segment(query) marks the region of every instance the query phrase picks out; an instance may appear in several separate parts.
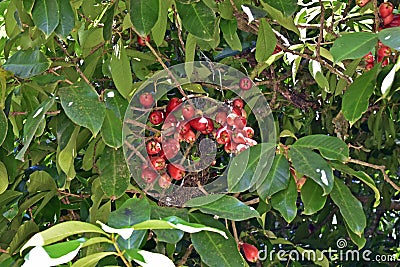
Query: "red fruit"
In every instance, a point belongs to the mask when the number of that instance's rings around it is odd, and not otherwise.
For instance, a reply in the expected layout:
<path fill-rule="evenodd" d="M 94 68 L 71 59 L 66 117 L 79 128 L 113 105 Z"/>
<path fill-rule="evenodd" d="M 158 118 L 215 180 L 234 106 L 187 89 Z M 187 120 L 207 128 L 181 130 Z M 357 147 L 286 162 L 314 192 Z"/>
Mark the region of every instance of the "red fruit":
<path fill-rule="evenodd" d="M 170 159 L 176 156 L 180 150 L 180 144 L 178 140 L 170 138 L 171 139 L 164 139 L 164 141 L 162 144 L 163 153 L 167 159 Z"/>
<path fill-rule="evenodd" d="M 233 126 L 237 129 L 242 129 L 246 126 L 247 122 L 247 120 L 243 117 L 239 116 L 234 119 L 234 124 Z"/>
<path fill-rule="evenodd" d="M 247 77 L 244 77 L 240 79 L 239 84 L 240 89 L 244 90 L 248 90 L 251 89 L 252 85 L 252 83 L 251 79 Z"/>
<path fill-rule="evenodd" d="M 254 129 L 250 127 L 244 127 L 243 130 L 246 134 L 246 135 L 248 138 L 252 138 L 254 135 Z"/>
<path fill-rule="evenodd" d="M 389 14 L 387 17 L 383 18 L 383 23 L 385 26 L 391 24 L 394 19 L 394 14 L 392 13 L 393 14 Z"/>
<path fill-rule="evenodd" d="M 237 114 L 235 115 L 241 116 L 242 114 L 242 109 L 236 108 L 238 107 L 233 107 L 232 109 L 232 113 Z"/>
<path fill-rule="evenodd" d="M 394 17 L 391 23 L 387 25 L 386 24 L 386 28 L 396 27 L 400 26 L 400 14 L 396 14 L 395 16 L 394 14 Z"/>
<path fill-rule="evenodd" d="M 222 127 L 218 129 L 216 135 L 216 140 L 218 144 L 225 144 L 229 142 L 230 142 L 230 132 L 226 127 Z"/>
<path fill-rule="evenodd" d="M 214 129 L 214 125 L 213 121 L 209 118 L 207 118 L 207 122 L 206 129 L 203 131 L 200 132 L 203 134 L 208 134 L 212 133 L 212 132 Z"/>
<path fill-rule="evenodd" d="M 249 146 L 244 144 L 238 144 L 236 148 L 236 153 L 239 153 L 247 149 Z"/>
<path fill-rule="evenodd" d="M 258 254 L 259 252 L 257 248 L 253 245 L 247 243 L 243 243 L 242 246 L 242 247 L 246 260 L 250 262 L 255 262 L 257 261 L 259 256 Z"/>
<path fill-rule="evenodd" d="M 172 178 L 166 173 L 162 174 L 158 180 L 158 183 L 160 187 L 166 189 L 167 187 L 168 189 L 171 184 L 172 180 Z"/>
<path fill-rule="evenodd" d="M 174 97 L 170 99 L 166 107 L 166 112 L 167 114 L 171 112 L 182 103 L 182 100 L 176 97 Z"/>
<path fill-rule="evenodd" d="M 232 141 L 229 142 L 224 145 L 224 149 L 226 152 L 230 154 L 231 153 L 237 152 L 236 151 L 237 144 Z"/>
<path fill-rule="evenodd" d="M 384 67 L 388 65 L 390 61 L 389 62 L 389 58 L 386 58 L 386 60 L 384 60 L 381 64 L 382 67 Z"/>
<path fill-rule="evenodd" d="M 235 119 L 239 116 L 238 115 L 233 113 L 232 113 L 227 116 L 227 120 L 226 120 L 228 125 L 231 126 L 235 125 L 234 124 Z"/>
<path fill-rule="evenodd" d="M 374 58 L 374 57 L 370 51 L 368 54 L 367 54 L 363 57 L 367 63 L 373 63 L 375 59 Z"/>
<path fill-rule="evenodd" d="M 179 134 L 183 135 L 184 134 L 191 129 L 189 123 L 185 121 L 183 121 L 179 122 L 176 126 L 176 128 Z"/>
<path fill-rule="evenodd" d="M 241 131 L 237 132 L 233 132 L 232 134 L 232 137 L 231 137 L 234 142 L 238 144 L 246 144 L 246 139 L 244 138 L 246 138 L 243 132 Z"/>
<path fill-rule="evenodd" d="M 203 117 L 198 117 L 193 119 L 189 122 L 191 127 L 196 130 L 199 131 L 205 131 L 207 126 L 208 122 L 207 118 Z"/>
<path fill-rule="evenodd" d="M 164 169 L 166 164 L 165 165 L 165 161 L 162 157 L 158 156 L 155 156 L 150 158 L 150 161 L 152 165 L 155 170 L 160 170 Z"/>
<path fill-rule="evenodd" d="M 365 6 L 370 0 L 356 0 L 356 4 L 361 7 Z"/>
<path fill-rule="evenodd" d="M 190 129 L 184 134 L 182 135 L 184 136 L 182 136 L 184 140 L 188 143 L 194 143 L 196 140 L 196 134 Z"/>
<path fill-rule="evenodd" d="M 257 141 L 254 140 L 250 138 L 245 138 L 246 144 L 246 145 L 253 146 L 257 145 Z"/>
<path fill-rule="evenodd" d="M 185 171 L 182 165 L 178 164 L 168 164 L 167 166 L 167 170 L 171 177 L 176 180 L 181 180 L 185 175 Z"/>
<path fill-rule="evenodd" d="M 157 173 L 153 170 L 145 166 L 146 167 L 142 167 L 142 172 L 141 176 L 142 180 L 146 183 L 150 183 L 154 182 L 157 177 Z"/>
<path fill-rule="evenodd" d="M 276 46 L 273 52 L 273 54 L 276 54 L 282 51 L 282 49 L 278 46 Z"/>
<path fill-rule="evenodd" d="M 148 154 L 150 155 L 154 155 L 158 154 L 161 150 L 161 146 L 160 143 L 154 140 L 150 140 L 152 141 L 148 141 L 146 145 L 146 149 Z"/>
<path fill-rule="evenodd" d="M 234 100 L 233 103 L 233 107 L 235 107 L 241 110 L 243 109 L 244 105 L 244 103 L 242 99 L 238 98 Z"/>
<path fill-rule="evenodd" d="M 374 63 L 369 63 L 365 66 L 365 70 L 367 71 L 371 70 L 374 66 Z"/>
<path fill-rule="evenodd" d="M 385 18 L 394 13 L 393 12 L 394 7 L 392 3 L 388 2 L 383 2 L 379 7 L 379 13 L 382 18 Z"/>
<path fill-rule="evenodd" d="M 142 106 L 146 108 L 150 108 L 153 104 L 154 100 L 153 95 L 147 92 L 142 94 L 139 97 L 139 101 Z"/>
<path fill-rule="evenodd" d="M 383 46 L 379 48 L 378 51 L 378 58 L 380 57 L 384 58 L 382 57 L 387 57 L 391 55 L 391 48 L 387 46 Z"/>
<path fill-rule="evenodd" d="M 163 112 L 159 110 L 154 110 L 156 111 L 152 111 L 149 116 L 149 120 L 152 124 L 156 126 L 162 124 L 160 123 L 164 122 L 165 117 Z"/>
<path fill-rule="evenodd" d="M 182 109 L 182 114 L 185 119 L 188 120 L 192 118 L 193 118 L 193 117 L 195 113 L 195 108 L 191 105 L 185 105 Z"/>
<path fill-rule="evenodd" d="M 225 125 L 226 123 L 227 117 L 227 113 L 223 111 L 221 111 L 217 113 L 215 119 L 216 122 L 221 125 Z"/>
<path fill-rule="evenodd" d="M 150 40 L 150 35 L 148 35 L 144 38 L 140 37 L 142 36 L 137 36 L 137 40 L 139 45 L 142 46 L 146 46 L 146 45 L 145 41 L 149 42 Z"/>

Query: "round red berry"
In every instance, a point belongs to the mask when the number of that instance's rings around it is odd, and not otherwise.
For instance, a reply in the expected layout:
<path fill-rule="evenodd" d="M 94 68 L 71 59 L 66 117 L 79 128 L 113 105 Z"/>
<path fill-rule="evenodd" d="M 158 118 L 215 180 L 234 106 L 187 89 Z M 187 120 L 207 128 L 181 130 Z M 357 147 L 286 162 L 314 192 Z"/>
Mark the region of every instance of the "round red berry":
<path fill-rule="evenodd" d="M 240 79 L 239 84 L 240 89 L 245 90 L 250 90 L 252 86 L 252 82 L 250 78 L 246 77 L 244 77 Z"/>
<path fill-rule="evenodd" d="M 139 101 L 142 106 L 146 108 L 150 108 L 153 104 L 154 100 L 153 95 L 147 92 L 144 93 L 142 93 L 139 97 Z"/>

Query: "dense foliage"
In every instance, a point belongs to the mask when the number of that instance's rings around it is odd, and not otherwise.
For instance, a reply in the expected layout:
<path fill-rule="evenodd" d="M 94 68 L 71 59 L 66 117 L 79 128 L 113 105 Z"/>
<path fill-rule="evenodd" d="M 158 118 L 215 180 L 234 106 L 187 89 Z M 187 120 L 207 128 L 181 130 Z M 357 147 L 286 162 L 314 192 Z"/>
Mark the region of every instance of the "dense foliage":
<path fill-rule="evenodd" d="M 263 266 L 340 265 L 365 266 L 369 260 L 377 260 L 374 265 L 393 265 L 400 257 L 400 104 L 400 22 L 399 0 L 378 8 L 385 1 L 303 0 L 109 0 L 8 0 L 0 3 L 0 266 Z M 236 147 L 220 136 L 225 122 L 206 121 L 207 126 L 190 123 L 190 136 L 175 135 L 178 145 L 194 163 L 201 158 L 197 149 L 202 141 L 217 138 L 216 161 L 200 171 L 181 172 L 157 155 L 163 177 L 157 178 L 151 165 L 131 164 L 128 152 L 135 151 L 140 142 L 157 141 L 146 151 L 159 155 L 156 133 L 161 131 L 165 108 L 173 97 L 186 100 L 194 96 L 213 99 L 225 105 L 236 121 L 227 127 L 225 138 L 235 138 Z M 200 60 L 212 71 L 196 73 L 206 79 L 216 78 L 213 67 L 220 63 L 243 73 L 240 77 L 224 76 L 224 82 L 235 88 L 227 92 L 215 85 L 199 82 L 180 85 L 170 91 L 149 89 L 154 74 L 171 66 Z M 201 196 L 187 201 L 179 195 L 174 207 L 156 197 L 148 187 L 156 178 L 154 189 L 191 186 L 198 188 Z M 271 135 L 267 142 L 263 138 L 254 102 L 245 100 L 251 91 L 262 96 L 269 102 L 272 122 L 266 127 Z M 219 177 L 227 169 L 227 192 L 207 192 L 207 185 Z M 129 141 L 126 128 L 129 123 L 139 123 L 146 136 Z M 348 251 L 371 252 L 368 258 L 355 259 L 341 256 Z M 158 111 L 147 121 L 139 122 L 144 109 L 148 114 L 154 105 Z M 252 133 L 234 130 L 245 126 L 254 130 L 254 138 L 250 140 Z M 190 107 L 186 107 L 185 119 L 194 117 Z M 270 171 L 258 172 L 254 165 L 261 165 Z M 190 73 L 195 65 L 188 64 L 182 71 Z M 307 257 L 294 258 L 293 250 Z M 243 109 L 237 100 L 244 98 Z"/>

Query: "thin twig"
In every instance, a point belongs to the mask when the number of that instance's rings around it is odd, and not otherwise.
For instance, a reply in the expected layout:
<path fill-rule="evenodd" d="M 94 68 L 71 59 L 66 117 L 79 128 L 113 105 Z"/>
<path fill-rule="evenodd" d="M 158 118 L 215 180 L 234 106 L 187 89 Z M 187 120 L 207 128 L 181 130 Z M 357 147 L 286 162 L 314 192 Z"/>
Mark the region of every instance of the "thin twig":
<path fill-rule="evenodd" d="M 232 220 L 231 222 L 233 235 L 234 235 L 234 238 L 237 244 L 239 244 L 239 240 L 237 231 L 235 221 Z"/>
<path fill-rule="evenodd" d="M 319 62 L 320 61 L 322 60 L 320 54 L 321 43 L 323 38 L 324 26 L 325 20 L 324 15 L 325 17 L 325 10 L 324 5 L 322 1 L 323 0 L 319 0 L 321 10 L 320 19 L 320 25 L 319 30 L 320 30 L 317 41 L 316 50 L 316 56 Z"/>
<path fill-rule="evenodd" d="M 386 167 L 382 165 L 377 165 L 366 162 L 361 161 L 356 159 L 351 159 L 351 157 L 348 161 L 348 162 L 353 163 L 364 166 L 372 168 L 378 170 L 380 170 L 382 173 L 385 181 L 389 183 L 392 187 L 398 191 L 400 191 L 400 186 L 393 182 L 385 171 L 386 169 Z"/>
<path fill-rule="evenodd" d="M 178 265 L 178 267 L 181 266 L 185 265 L 185 264 L 187 261 L 189 257 L 192 252 L 193 248 L 193 246 L 194 245 L 190 244 L 182 258 L 178 263 L 177 267 Z"/>
<path fill-rule="evenodd" d="M 256 204 L 260 202 L 260 200 L 257 196 L 257 198 L 255 198 L 251 200 L 244 202 L 242 202 L 246 205 L 251 205 Z"/>
<path fill-rule="evenodd" d="M 373 0 L 374 12 L 375 30 L 374 28 L 375 32 L 378 32 L 379 30 L 380 18 L 379 20 L 379 15 L 378 11 L 379 12 L 377 0 Z"/>
<path fill-rule="evenodd" d="M 127 141 L 124 142 L 127 147 L 131 150 L 141 159 L 143 163 L 147 163 L 148 161 L 134 146 Z"/>
<path fill-rule="evenodd" d="M 14 111 L 16 112 L 11 112 L 10 111 L 9 116 L 26 115 L 28 114 L 28 112 L 18 111 Z M 57 111 L 50 111 L 45 113 L 45 115 L 56 115 L 60 113 L 61 111 L 59 110 L 55 110 Z"/>
<path fill-rule="evenodd" d="M 183 52 L 187 51 L 185 49 L 185 45 L 183 41 L 182 35 L 181 26 L 178 21 L 178 17 L 175 6 L 173 5 L 172 4 L 173 13 L 174 11 L 175 24 L 177 28 L 178 34 L 178 36 Z"/>

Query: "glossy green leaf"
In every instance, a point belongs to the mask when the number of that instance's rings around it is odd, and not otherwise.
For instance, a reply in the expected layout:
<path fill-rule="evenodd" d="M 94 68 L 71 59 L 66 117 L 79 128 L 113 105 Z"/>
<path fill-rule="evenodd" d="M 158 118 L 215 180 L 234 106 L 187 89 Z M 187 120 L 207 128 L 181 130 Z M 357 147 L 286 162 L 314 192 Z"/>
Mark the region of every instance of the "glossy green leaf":
<path fill-rule="evenodd" d="M 356 71 L 358 66 L 359 66 L 361 59 L 355 59 L 346 66 L 346 70 L 342 73 L 350 77 L 352 77 Z M 344 79 L 342 78 L 341 77 L 337 83 L 335 91 L 335 96 L 343 95 L 342 94 L 343 90 L 345 89 L 348 84 L 348 82 Z"/>
<path fill-rule="evenodd" d="M 3 66 L 4 69 L 13 72 L 17 76 L 21 78 L 29 78 L 39 74 L 45 71 L 50 67 L 51 61 L 39 50 L 19 50 L 9 58 Z"/>
<path fill-rule="evenodd" d="M 297 0 L 265 0 L 266 3 L 280 11 L 286 16 L 291 16 L 297 9 Z"/>
<path fill-rule="evenodd" d="M 87 256 L 79 259 L 72 264 L 72 267 L 89 267 L 96 266 L 99 261 L 104 258 L 110 256 L 114 255 L 117 256 L 117 253 L 115 252 L 97 252 L 99 253 L 94 253 Z"/>
<path fill-rule="evenodd" d="M 191 234 L 191 240 L 195 249 L 199 254 L 204 263 L 211 267 L 242 267 L 247 265 L 239 252 L 237 244 L 232 236 L 222 223 L 217 220 L 203 214 L 192 213 L 190 216 L 190 222 L 207 225 L 225 232 L 228 238 L 226 239 L 220 235 L 212 232 L 200 232 Z"/>
<path fill-rule="evenodd" d="M 371 51 L 375 47 L 378 40 L 377 35 L 373 33 L 367 32 L 357 32 L 353 33 L 343 34 L 340 38 L 336 39 L 330 51 L 336 63 L 345 59 L 354 59 L 362 57 Z"/>
<path fill-rule="evenodd" d="M 358 247 L 359 251 L 360 250 L 365 246 L 366 242 L 366 238 L 362 235 L 360 236 L 356 234 L 350 230 L 348 225 L 345 223 L 344 223 L 345 225 L 350 238 Z"/>
<path fill-rule="evenodd" d="M 8 176 L 6 166 L 0 160 L 0 194 L 4 193 L 6 191 L 9 184 Z"/>
<path fill-rule="evenodd" d="M 331 165 L 333 168 L 337 170 L 358 178 L 359 179 L 369 187 L 371 188 L 374 193 L 375 198 L 374 207 L 377 207 L 380 203 L 380 199 L 381 197 L 380 192 L 376 185 L 374 180 L 366 173 L 363 171 L 357 171 L 346 165 L 338 163 L 333 163 L 332 161 Z"/>
<path fill-rule="evenodd" d="M 23 7 L 25 10 L 26 11 L 29 13 L 31 13 L 33 6 L 35 2 L 35 0 L 24 0 L 22 1 Z"/>
<path fill-rule="evenodd" d="M 314 149 L 318 149 L 323 157 L 329 160 L 347 161 L 349 157 L 349 148 L 345 142 L 336 137 L 325 135 L 320 134 L 312 135 L 303 137 L 297 140 L 291 147 L 300 147 Z"/>
<path fill-rule="evenodd" d="M 130 17 L 133 25 L 141 36 L 147 36 L 156 23 L 158 19 L 159 9 L 159 0 L 130 0 L 130 13 Z"/>
<path fill-rule="evenodd" d="M 358 120 L 360 119 L 362 115 L 367 109 L 369 104 L 369 100 L 374 90 L 376 83 L 376 78 L 379 65 L 378 63 L 374 68 L 367 72 L 365 72 L 354 81 L 348 88 L 345 93 L 343 97 L 342 107 L 342 111 L 344 116 L 349 122 L 351 126 Z"/>
<path fill-rule="evenodd" d="M 47 246 L 45 247 L 37 246 L 30 250 L 28 254 L 25 257 L 25 261 L 24 266 L 57 266 L 69 262 L 75 258 L 79 251 L 83 241 L 75 240 L 71 240 L 73 241 L 68 241 L 52 245 Z"/>
<path fill-rule="evenodd" d="M 298 196 L 296 183 L 293 178 L 291 179 L 290 179 L 288 187 L 284 190 L 280 191 L 272 196 L 271 201 L 272 207 L 280 212 L 284 219 L 289 223 L 294 220 L 297 214 L 297 205 L 296 207 L 297 196 Z"/>
<path fill-rule="evenodd" d="M 101 134 L 104 141 L 107 145 L 114 148 L 118 148 L 122 146 L 122 120 L 116 116 L 114 112 L 108 109 L 107 108 L 105 115 L 105 117 L 101 131 Z"/>
<path fill-rule="evenodd" d="M 117 198 L 123 195 L 125 191 L 128 187 L 130 179 L 130 173 L 126 163 L 122 149 L 117 150 L 110 147 L 106 147 L 101 157 L 98 162 L 99 171 L 100 175 L 100 180 L 102 188 L 104 192 L 108 197 Z"/>
<path fill-rule="evenodd" d="M 37 171 L 30 175 L 30 177 L 29 182 L 27 186 L 27 190 L 31 193 L 35 193 L 39 192 L 57 190 L 57 186 L 53 178 L 47 172 L 43 171 Z"/>
<path fill-rule="evenodd" d="M 207 214 L 217 215 L 218 217 L 237 221 L 246 220 L 250 218 L 258 217 L 260 216 L 257 211 L 253 208 L 246 205 L 244 203 L 233 197 L 226 195 L 213 202 L 201 205 L 197 205 L 194 203 L 189 201 L 184 204 L 190 207 L 194 207 Z M 202 197 L 196 198 L 197 203 Z"/>
<path fill-rule="evenodd" d="M 274 161 L 270 170 L 268 174 L 264 179 L 259 181 L 260 183 L 257 188 L 257 191 L 261 199 L 265 201 L 271 196 L 276 193 L 287 188 L 288 186 L 290 177 L 289 164 L 287 160 L 284 155 L 280 154 L 275 156 Z"/>
<path fill-rule="evenodd" d="M 29 237 L 38 232 L 39 232 L 39 228 L 37 224 L 33 221 L 27 221 L 20 225 L 19 227 L 9 246 L 10 248 L 10 253 L 13 254 L 16 252 Z"/>
<path fill-rule="evenodd" d="M 277 41 L 275 34 L 272 29 L 268 22 L 267 22 L 265 18 L 264 18 L 260 20 L 260 25 L 257 38 L 256 49 L 255 57 L 258 62 L 263 62 L 265 61 L 272 55 L 276 45 Z"/>
<path fill-rule="evenodd" d="M 114 17 L 116 6 L 115 2 L 114 4 L 110 5 L 107 9 L 103 16 L 102 21 L 104 24 L 103 32 L 103 36 L 104 40 L 110 41 L 112 37 L 113 32 L 112 31 L 113 29 Z"/>
<path fill-rule="evenodd" d="M 40 104 L 35 111 L 29 114 L 24 126 L 23 141 L 24 145 L 23 147 L 19 152 L 16 157 L 16 159 L 23 161 L 24 159 L 25 153 L 33 139 L 37 130 L 40 125 L 41 121 L 43 121 L 45 117 L 45 113 L 53 106 L 55 100 L 54 97 L 50 97 L 45 101 Z"/>
<path fill-rule="evenodd" d="M 292 161 L 295 170 L 313 179 L 316 183 L 322 187 L 325 195 L 329 194 L 332 191 L 334 180 L 332 169 L 324 159 L 318 154 L 307 148 L 297 147 L 292 146 L 289 151 L 289 155 Z"/>
<path fill-rule="evenodd" d="M 359 236 L 361 236 L 366 226 L 366 219 L 364 211 L 361 203 L 351 192 L 348 186 L 347 186 L 340 180 L 336 178 L 334 183 L 334 187 L 330 195 L 334 203 L 339 207 L 341 215 L 342 215 L 350 230 Z"/>
<path fill-rule="evenodd" d="M 58 3 L 60 12 L 59 19 L 59 23 L 55 30 L 56 33 L 62 37 L 65 38 L 67 37 L 75 26 L 75 15 L 70 3 L 70 1 L 58 0 Z"/>
<path fill-rule="evenodd" d="M 168 8 L 171 6 L 172 2 L 171 0 L 163 0 L 159 1 L 160 8 L 159 6 L 159 12 L 157 21 L 152 29 L 152 36 L 154 41 L 157 46 L 160 46 L 164 41 L 168 20 Z"/>
<path fill-rule="evenodd" d="M 327 196 L 323 196 L 323 191 L 321 187 L 315 182 L 311 179 L 307 179 L 307 180 L 301 189 L 301 198 L 304 205 L 304 209 L 303 214 L 307 215 L 311 215 L 315 213 L 323 208 L 325 204 Z"/>
<path fill-rule="evenodd" d="M 76 145 L 77 140 L 80 129 L 80 126 L 74 126 L 71 135 L 67 134 L 67 136 L 63 136 L 63 138 L 70 137 L 66 141 L 65 147 L 58 146 L 57 151 L 57 162 L 59 167 L 66 175 L 68 179 L 73 179 L 76 175 L 74 163 L 75 157 L 77 156 Z"/>
<path fill-rule="evenodd" d="M 111 57 L 110 64 L 110 68 L 113 81 L 119 92 L 123 97 L 127 98 L 129 94 L 132 90 L 132 75 L 130 63 L 129 59 L 127 55 L 124 47 L 120 41 L 118 44 L 114 46 L 114 51 Z"/>
<path fill-rule="evenodd" d="M 55 30 L 59 23 L 60 11 L 58 4 L 58 0 L 36 0 L 32 12 L 32 19 L 36 26 L 48 36 Z"/>
<path fill-rule="evenodd" d="M 107 235 L 105 232 L 98 227 L 92 224 L 84 222 L 76 221 L 69 221 L 65 222 L 62 222 L 51 227 L 43 231 L 36 234 L 27 241 L 21 249 L 21 254 L 27 247 L 38 246 L 43 246 L 51 244 L 62 240 L 70 236 L 79 234 L 90 233 L 96 233 L 100 234 Z"/>
<path fill-rule="evenodd" d="M 93 88 L 86 84 L 83 83 L 79 86 L 74 86 L 64 87 L 59 89 L 59 94 L 61 101 L 62 106 L 65 112 L 70 119 L 75 123 L 79 125 L 88 128 L 95 136 L 100 131 L 105 115 L 105 104 L 99 101 L 99 96 Z"/>
<path fill-rule="evenodd" d="M 235 20 L 226 20 L 222 19 L 220 22 L 220 27 L 223 34 L 223 36 L 225 40 L 232 50 L 242 51 L 242 47 L 241 42 L 237 33 L 237 21 Z"/>
<path fill-rule="evenodd" d="M 397 50 L 400 51 L 400 27 L 394 27 L 390 28 L 384 29 L 378 32 L 378 37 L 381 42 L 385 45 Z"/>
<path fill-rule="evenodd" d="M 282 12 L 266 3 L 262 2 L 261 2 L 264 8 L 273 19 L 277 21 L 280 25 L 287 29 L 292 31 L 298 35 L 300 35 L 300 33 L 294 22 L 292 17 L 284 16 Z"/>
<path fill-rule="evenodd" d="M 1 146 L 6 138 L 8 130 L 8 120 L 3 110 L 0 110 L 0 146 Z"/>
<path fill-rule="evenodd" d="M 183 25 L 188 32 L 199 38 L 207 41 L 211 41 L 214 35 L 216 19 L 215 14 L 210 8 L 201 1 L 196 3 L 184 4 L 180 2 L 176 2 L 176 6 Z"/>

